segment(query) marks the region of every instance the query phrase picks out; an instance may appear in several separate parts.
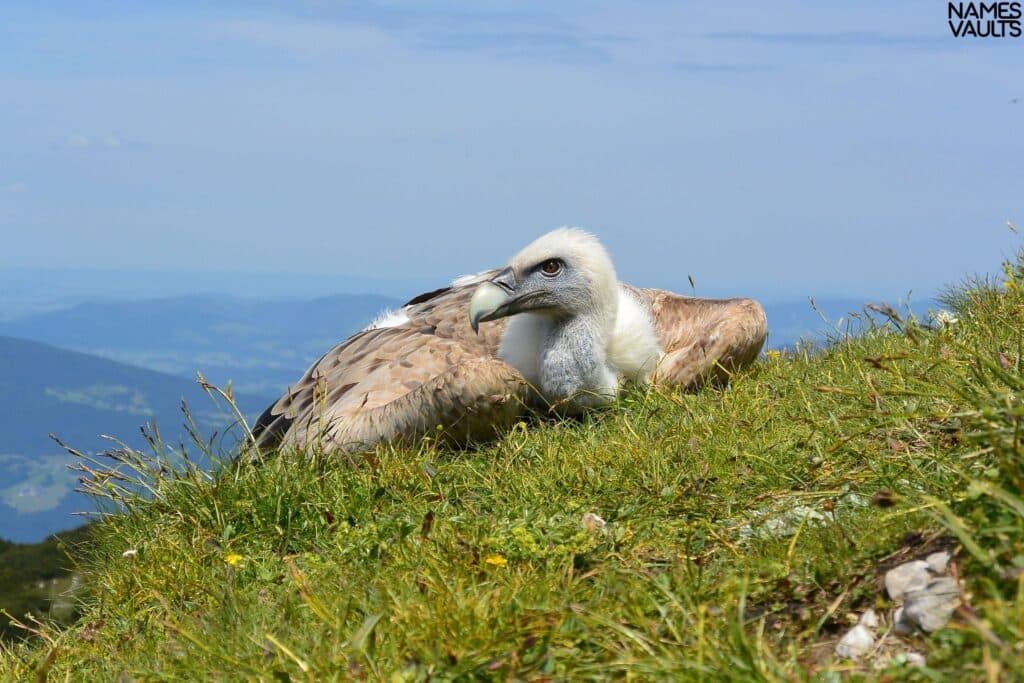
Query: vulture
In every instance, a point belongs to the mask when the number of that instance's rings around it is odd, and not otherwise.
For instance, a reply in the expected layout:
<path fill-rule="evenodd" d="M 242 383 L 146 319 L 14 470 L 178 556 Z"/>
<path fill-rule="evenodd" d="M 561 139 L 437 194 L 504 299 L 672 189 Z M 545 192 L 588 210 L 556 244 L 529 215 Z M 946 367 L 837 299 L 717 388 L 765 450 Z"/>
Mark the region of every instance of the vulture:
<path fill-rule="evenodd" d="M 732 372 L 756 359 L 768 332 L 764 309 L 752 298 L 717 300 L 683 296 L 665 290 L 637 288 L 618 281 L 610 255 L 594 235 L 577 228 L 559 228 L 540 237 L 511 258 L 505 267 L 459 278 L 449 286 L 417 296 L 400 309 L 384 315 L 330 350 L 257 419 L 253 432 L 258 448 L 316 448 L 325 452 L 349 452 L 370 449 L 382 442 L 411 441 L 432 433 L 462 445 L 495 438 L 533 410 L 550 410 L 568 416 L 611 402 L 627 384 L 652 384 L 692 389 L 709 379 L 727 380 Z"/>

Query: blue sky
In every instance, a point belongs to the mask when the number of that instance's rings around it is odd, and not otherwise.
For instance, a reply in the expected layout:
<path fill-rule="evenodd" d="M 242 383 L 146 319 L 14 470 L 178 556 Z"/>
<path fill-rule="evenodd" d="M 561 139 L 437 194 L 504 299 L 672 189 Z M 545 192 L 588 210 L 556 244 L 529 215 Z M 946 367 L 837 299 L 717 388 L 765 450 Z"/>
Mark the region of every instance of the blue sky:
<path fill-rule="evenodd" d="M 933 2 L 499 2 L 225 2 L 128 3 L 77 1 L 6 4 L 0 29 L 0 267 L 28 266 L 288 272 L 440 280 L 500 263 L 537 234 L 566 223 L 588 227 L 609 244 L 623 280 L 687 290 L 686 275 L 694 275 L 700 292 L 762 296 L 928 294 L 968 273 L 992 269 L 1019 244 L 1005 222 L 1024 223 L 1024 39 L 954 39 L 946 26 L 945 3 Z"/>

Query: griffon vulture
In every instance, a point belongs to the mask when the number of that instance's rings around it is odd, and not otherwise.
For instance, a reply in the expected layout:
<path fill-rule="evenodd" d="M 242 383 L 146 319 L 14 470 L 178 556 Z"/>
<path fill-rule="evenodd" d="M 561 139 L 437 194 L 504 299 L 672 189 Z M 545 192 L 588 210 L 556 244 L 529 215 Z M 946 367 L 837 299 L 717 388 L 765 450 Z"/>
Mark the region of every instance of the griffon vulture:
<path fill-rule="evenodd" d="M 709 377 L 723 378 L 756 358 L 768 333 L 763 308 L 752 299 L 711 300 L 684 296 L 657 289 L 639 289 L 618 281 L 608 252 L 593 235 L 575 228 L 561 228 L 540 237 L 513 257 L 505 267 L 458 279 L 451 286 L 421 295 L 331 349 L 310 368 L 298 382 L 260 416 L 253 431 L 259 446 L 319 447 L 330 452 L 369 449 L 379 442 L 414 439 L 437 431 L 459 443 L 487 440 L 510 427 L 530 409 L 552 409 L 569 414 L 612 401 L 625 383 L 648 383 L 693 388 Z"/>

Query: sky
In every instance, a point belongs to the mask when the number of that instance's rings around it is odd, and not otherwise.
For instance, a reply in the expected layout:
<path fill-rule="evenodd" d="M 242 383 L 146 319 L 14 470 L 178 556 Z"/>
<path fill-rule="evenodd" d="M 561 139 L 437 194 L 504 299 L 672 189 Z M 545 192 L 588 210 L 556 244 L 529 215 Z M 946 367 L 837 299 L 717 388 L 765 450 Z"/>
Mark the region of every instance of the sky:
<path fill-rule="evenodd" d="M 500 264 L 540 233 L 564 224 L 586 227 L 606 242 L 623 281 L 688 291 L 692 275 L 699 293 L 763 297 L 928 295 L 968 274 L 993 270 L 1021 244 L 1006 221 L 1024 222 L 1024 39 L 953 38 L 943 2 L 584 2 L 369 2 L 313 1 L 132 3 L 75 1 L 5 3 L 0 47 L 0 268 L 27 267 L 307 274 L 438 281 Z"/>

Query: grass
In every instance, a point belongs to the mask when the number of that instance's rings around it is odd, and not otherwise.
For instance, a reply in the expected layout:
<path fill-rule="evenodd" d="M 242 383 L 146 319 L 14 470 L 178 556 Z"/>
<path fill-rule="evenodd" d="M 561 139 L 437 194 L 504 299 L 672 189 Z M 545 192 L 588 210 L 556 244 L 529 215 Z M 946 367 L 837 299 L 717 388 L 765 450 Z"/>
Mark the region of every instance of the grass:
<path fill-rule="evenodd" d="M 114 456 L 114 468 L 150 488 L 142 498 L 125 482 L 95 475 L 94 490 L 129 509 L 100 523 L 81 570 L 89 590 L 79 622 L 71 627 L 23 619 L 34 638 L 0 652 L 0 679 L 149 680 L 580 680 L 618 678 L 675 680 L 1006 679 L 1024 676 L 1024 508 L 1020 435 L 1024 301 L 1021 261 L 1006 263 L 1006 283 L 971 282 L 945 297 L 958 322 L 939 326 L 900 319 L 896 311 L 866 312 L 858 335 L 838 335 L 825 349 L 770 355 L 725 387 L 708 387 L 691 396 L 668 391 L 634 392 L 586 420 L 525 422 L 495 444 L 455 453 L 427 442 L 415 448 L 386 448 L 354 460 L 281 453 L 260 465 L 225 466 L 213 477 L 185 464 L 172 473 L 156 458 L 125 450 Z M 882 569 L 941 547 L 953 548 L 966 602 L 946 629 L 898 645 L 927 655 L 927 668 L 843 661 L 832 656 L 833 642 L 868 606 L 892 614 L 879 582 Z M 580 523 L 587 512 L 601 516 L 607 525 Z"/>
<path fill-rule="evenodd" d="M 70 597 L 77 584 L 76 577 L 72 575 L 69 569 L 73 562 L 68 555 L 69 548 L 80 545 L 87 540 L 90 527 L 81 528 L 53 535 L 36 544 L 24 544 L 12 543 L 0 539 L 0 605 L 11 613 L 21 616 L 27 613 L 47 613 L 55 623 L 65 623 L 73 620 L 76 604 Z M 24 630 L 18 628 L 0 611 L 0 639 L 17 637 L 24 634 Z"/>

